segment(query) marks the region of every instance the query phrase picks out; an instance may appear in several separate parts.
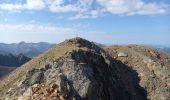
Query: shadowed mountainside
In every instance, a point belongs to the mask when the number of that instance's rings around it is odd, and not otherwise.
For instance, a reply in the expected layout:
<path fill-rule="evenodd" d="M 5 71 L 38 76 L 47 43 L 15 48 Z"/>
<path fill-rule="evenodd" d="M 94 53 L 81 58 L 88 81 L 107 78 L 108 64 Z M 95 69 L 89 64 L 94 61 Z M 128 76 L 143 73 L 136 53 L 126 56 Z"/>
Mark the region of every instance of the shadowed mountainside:
<path fill-rule="evenodd" d="M 3 66 L 14 67 L 18 67 L 27 62 L 31 59 L 27 57 L 22 54 L 17 55 L 15 56 L 11 54 L 0 54 L 0 65 Z"/>
<path fill-rule="evenodd" d="M 142 87 L 147 91 L 147 95 L 148 99 L 157 100 L 168 100 L 169 97 L 170 99 L 170 55 L 166 53 L 157 51 L 157 50 L 149 48 L 143 47 L 145 46 L 132 45 L 128 45 L 130 46 L 114 46 L 106 47 L 105 49 L 115 60 L 120 61 L 128 66 L 137 72 L 140 79 L 139 85 Z M 125 74 L 129 72 L 123 72 L 122 70 L 122 74 L 124 73 Z M 126 81 L 127 83 L 129 82 L 127 81 Z"/>
<path fill-rule="evenodd" d="M 0 66 L 0 79 L 5 76 L 7 75 L 15 69 L 17 67 L 10 67 L 4 66 Z"/>

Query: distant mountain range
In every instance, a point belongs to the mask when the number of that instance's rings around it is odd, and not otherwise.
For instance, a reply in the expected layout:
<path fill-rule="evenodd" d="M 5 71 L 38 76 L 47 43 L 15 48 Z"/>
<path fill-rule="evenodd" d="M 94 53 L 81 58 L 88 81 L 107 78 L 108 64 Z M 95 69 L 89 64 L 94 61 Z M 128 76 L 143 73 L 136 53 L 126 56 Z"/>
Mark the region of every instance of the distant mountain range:
<path fill-rule="evenodd" d="M 166 52 L 170 53 L 170 48 L 163 48 L 162 50 Z"/>
<path fill-rule="evenodd" d="M 14 55 L 18 55 L 22 53 L 24 55 L 31 58 L 38 55 L 39 54 L 45 51 L 53 46 L 55 44 L 50 44 L 45 42 L 33 43 L 29 43 L 21 42 L 19 43 L 14 43 L 10 44 L 0 43 L 0 54 L 8 54 L 10 53 Z"/>
<path fill-rule="evenodd" d="M 165 52 L 170 53 L 170 47 L 158 47 L 157 49 Z"/>
<path fill-rule="evenodd" d="M 0 66 L 11 67 L 18 67 L 30 60 L 31 58 L 36 56 L 50 48 L 55 44 L 52 44 L 44 42 L 34 43 L 29 43 L 21 42 L 19 43 L 12 43 L 10 44 L 0 43 Z"/>
<path fill-rule="evenodd" d="M 156 49 L 160 51 L 164 51 L 165 52 L 170 53 L 170 46 L 157 45 L 143 45 L 149 47 Z"/>

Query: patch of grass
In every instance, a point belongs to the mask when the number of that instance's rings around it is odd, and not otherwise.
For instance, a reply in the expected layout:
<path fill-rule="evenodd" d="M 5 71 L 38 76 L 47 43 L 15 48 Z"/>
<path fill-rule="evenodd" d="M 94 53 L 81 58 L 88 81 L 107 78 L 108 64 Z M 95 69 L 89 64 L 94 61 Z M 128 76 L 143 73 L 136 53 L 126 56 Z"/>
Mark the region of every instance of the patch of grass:
<path fill-rule="evenodd" d="M 76 48 L 75 46 L 76 45 L 68 42 L 66 43 L 59 44 L 55 47 L 50 49 L 49 52 L 48 52 L 45 54 L 43 59 L 54 60 L 55 60 L 63 56 L 68 52 L 70 52 Z"/>

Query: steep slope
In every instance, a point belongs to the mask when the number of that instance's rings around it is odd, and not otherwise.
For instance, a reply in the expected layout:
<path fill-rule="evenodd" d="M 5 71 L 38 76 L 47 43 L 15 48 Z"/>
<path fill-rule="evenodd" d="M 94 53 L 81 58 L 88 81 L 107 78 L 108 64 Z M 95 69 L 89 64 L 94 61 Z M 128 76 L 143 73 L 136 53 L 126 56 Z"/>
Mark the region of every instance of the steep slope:
<path fill-rule="evenodd" d="M 153 100 L 168 100 L 170 97 L 170 58 L 169 54 L 163 53 L 150 48 L 143 47 L 143 46 L 134 45 L 130 45 L 128 46 L 114 46 L 106 47 L 105 49 L 114 59 L 122 62 L 134 70 L 136 70 L 140 79 L 140 86 L 144 88 L 147 92 L 147 98 Z M 124 73 L 124 78 L 128 78 L 128 81 L 127 79 L 126 83 L 131 84 L 131 80 L 126 76 L 129 72 L 122 70 L 122 76 Z M 133 86 L 130 87 L 133 88 Z"/>
<path fill-rule="evenodd" d="M 3 66 L 14 67 L 18 67 L 27 62 L 31 59 L 27 57 L 22 54 L 17 55 L 7 54 L 0 54 L 0 65 Z"/>
<path fill-rule="evenodd" d="M 32 57 L 36 56 L 50 48 L 53 47 L 53 44 L 50 44 L 45 42 L 33 43 L 29 43 L 22 42 L 18 43 L 14 43 L 10 44 L 0 43 L 0 54 L 4 54 L 5 51 L 5 54 L 9 54 L 10 53 L 14 55 L 17 55 L 21 53 L 28 57 Z"/>
<path fill-rule="evenodd" d="M 104 50 L 92 43 L 84 39 L 77 37 L 66 41 L 61 43 L 57 45 L 53 48 L 40 55 L 24 65 L 22 67 L 18 68 L 2 81 L 0 81 L 0 94 L 2 99 L 6 99 L 33 100 L 31 99 L 39 100 L 43 99 L 44 100 L 146 100 L 146 92 L 143 88 L 138 85 L 139 79 L 136 72 L 128 67 L 123 63 L 112 59 Z M 126 71 L 129 71 L 130 74 L 125 75 L 128 77 L 134 76 L 135 80 L 134 79 L 133 89 L 129 89 L 129 86 L 125 82 L 122 75 L 120 66 L 126 67 Z"/>

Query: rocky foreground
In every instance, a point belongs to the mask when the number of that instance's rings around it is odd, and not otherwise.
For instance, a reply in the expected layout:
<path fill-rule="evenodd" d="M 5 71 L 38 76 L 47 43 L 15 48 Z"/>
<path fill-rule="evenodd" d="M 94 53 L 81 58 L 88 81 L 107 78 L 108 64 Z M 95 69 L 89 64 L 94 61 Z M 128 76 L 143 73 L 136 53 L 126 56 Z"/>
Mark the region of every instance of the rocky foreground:
<path fill-rule="evenodd" d="M 157 52 L 155 50 L 149 49 L 139 46 L 117 46 L 107 47 L 103 49 L 99 47 L 93 43 L 81 38 L 72 38 L 74 39 L 67 40 L 59 44 L 40 55 L 36 57 L 29 62 L 14 71 L 7 77 L 4 80 L 0 81 L 0 100 L 9 100 L 13 99 L 20 100 L 145 100 L 149 99 L 154 100 L 168 100 L 170 96 L 170 58 L 168 54 Z"/>
<path fill-rule="evenodd" d="M 128 86 L 130 90 L 134 91 L 134 85 L 135 85 L 133 81 L 135 81 L 136 80 L 139 86 L 143 87 L 147 94 L 147 99 L 156 100 L 169 100 L 170 98 L 170 58 L 169 54 L 159 52 L 153 49 L 144 47 L 142 46 L 134 45 L 130 45 L 128 46 L 114 46 L 106 47 L 105 49 L 112 57 L 114 59 L 119 62 L 119 61 L 123 63 L 129 67 L 120 67 L 121 69 L 121 76 L 122 74 L 125 79 L 123 79 L 125 83 L 129 84 L 131 84 L 126 86 Z M 128 68 L 132 69 L 136 71 L 137 75 L 136 79 L 133 78 L 136 78 L 132 75 L 129 77 L 126 75 L 131 73 L 125 69 Z"/>

